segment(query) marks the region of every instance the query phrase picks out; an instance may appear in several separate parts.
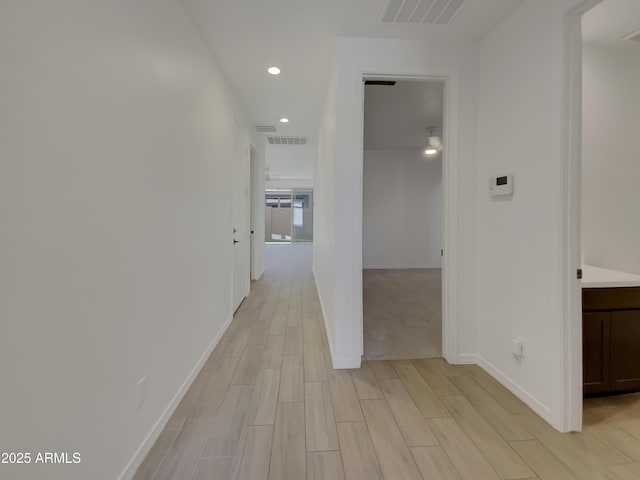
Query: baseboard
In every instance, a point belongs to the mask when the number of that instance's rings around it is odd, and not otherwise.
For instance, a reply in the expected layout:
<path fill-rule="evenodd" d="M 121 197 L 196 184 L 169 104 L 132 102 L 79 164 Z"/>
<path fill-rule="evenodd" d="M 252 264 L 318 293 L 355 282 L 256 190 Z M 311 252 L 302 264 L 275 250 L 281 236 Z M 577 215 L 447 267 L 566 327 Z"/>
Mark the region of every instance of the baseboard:
<path fill-rule="evenodd" d="M 533 410 L 548 423 L 555 427 L 552 417 L 551 410 L 527 391 L 496 367 L 485 359 L 480 355 L 475 355 L 477 360 L 477 364 L 498 381 Z"/>
<path fill-rule="evenodd" d="M 254 281 L 260 280 L 260 279 L 264 273 L 266 269 L 266 266 L 265 268 L 264 264 L 259 272 L 260 273 L 254 274 L 253 279 Z"/>
<path fill-rule="evenodd" d="M 333 342 L 329 334 L 329 330 L 327 322 L 327 317 L 322 296 L 318 287 L 318 283 L 316 275 L 315 268 L 312 267 L 312 270 L 314 278 L 315 286 L 321 308 L 321 312 L 325 328 L 325 334 L 326 334 L 330 352 L 332 364 L 334 369 L 343 369 L 360 368 L 361 364 L 361 357 L 355 358 L 336 358 L 334 351 Z"/>
<path fill-rule="evenodd" d="M 226 321 L 218 334 L 214 338 L 172 399 L 169 404 L 135 453 L 118 478 L 118 480 L 131 480 L 142 462 L 151 449 L 163 430 L 171 416 L 197 376 L 232 321 L 234 316 L 232 314 Z"/>
<path fill-rule="evenodd" d="M 461 365 L 478 364 L 478 355 L 476 354 L 458 354 L 456 364 Z"/>

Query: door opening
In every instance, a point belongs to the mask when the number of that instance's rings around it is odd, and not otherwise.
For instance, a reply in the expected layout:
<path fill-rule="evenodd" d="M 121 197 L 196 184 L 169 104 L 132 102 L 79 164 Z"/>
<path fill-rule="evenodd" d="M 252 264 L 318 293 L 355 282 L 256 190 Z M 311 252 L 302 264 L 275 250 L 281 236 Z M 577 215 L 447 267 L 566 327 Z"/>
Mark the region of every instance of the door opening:
<path fill-rule="evenodd" d="M 364 114 L 362 223 L 363 307 L 363 356 L 364 360 L 428 358 L 441 357 L 443 353 L 443 269 L 443 161 L 446 149 L 443 139 L 445 133 L 445 81 L 441 79 L 397 79 L 393 82 L 370 83 L 364 86 Z"/>

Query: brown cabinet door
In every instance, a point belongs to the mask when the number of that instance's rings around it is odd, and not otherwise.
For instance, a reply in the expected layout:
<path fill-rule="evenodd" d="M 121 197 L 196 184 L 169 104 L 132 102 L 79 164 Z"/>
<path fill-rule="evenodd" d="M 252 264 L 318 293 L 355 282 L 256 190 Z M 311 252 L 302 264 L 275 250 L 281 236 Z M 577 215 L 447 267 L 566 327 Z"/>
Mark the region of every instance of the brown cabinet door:
<path fill-rule="evenodd" d="M 636 390 L 640 389 L 640 310 L 631 310 L 627 311 L 617 311 L 611 312 L 610 328 L 611 342 L 611 391 L 619 392 Z"/>
<path fill-rule="evenodd" d="M 609 363 L 610 347 L 610 312 L 591 312 L 583 314 L 583 390 L 584 394 L 590 394 L 603 393 L 610 390 L 610 367 Z"/>

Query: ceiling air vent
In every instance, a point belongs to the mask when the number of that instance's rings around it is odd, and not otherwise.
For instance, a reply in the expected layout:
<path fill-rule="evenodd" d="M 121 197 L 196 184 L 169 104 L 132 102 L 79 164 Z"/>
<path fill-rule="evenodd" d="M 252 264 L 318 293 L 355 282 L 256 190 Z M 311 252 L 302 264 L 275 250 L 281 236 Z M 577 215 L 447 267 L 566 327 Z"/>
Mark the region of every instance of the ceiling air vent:
<path fill-rule="evenodd" d="M 627 40 L 640 42 L 640 30 L 638 30 L 624 37 L 623 36 L 623 40 Z"/>
<path fill-rule="evenodd" d="M 268 136 L 267 141 L 272 145 L 306 145 L 307 141 L 307 137 L 299 137 L 277 136 Z"/>
<path fill-rule="evenodd" d="M 277 129 L 275 125 L 256 125 L 256 129 L 258 132 L 265 133 L 273 133 L 277 132 Z"/>
<path fill-rule="evenodd" d="M 448 24 L 463 5 L 465 0 L 389 0 L 387 5 L 382 14 L 381 23 L 411 23 L 434 24 Z"/>

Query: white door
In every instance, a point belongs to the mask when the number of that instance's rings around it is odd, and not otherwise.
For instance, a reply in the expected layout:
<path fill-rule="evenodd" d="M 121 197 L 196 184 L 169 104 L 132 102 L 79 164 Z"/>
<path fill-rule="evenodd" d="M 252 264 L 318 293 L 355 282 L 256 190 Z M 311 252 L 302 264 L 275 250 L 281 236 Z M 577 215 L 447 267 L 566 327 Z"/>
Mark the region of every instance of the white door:
<path fill-rule="evenodd" d="M 233 188 L 232 201 L 233 245 L 233 276 L 232 299 L 234 312 L 238 308 L 249 292 L 250 284 L 250 215 L 249 190 L 250 160 L 250 148 L 247 136 L 238 124 L 234 120 L 234 141 L 232 175 Z"/>

